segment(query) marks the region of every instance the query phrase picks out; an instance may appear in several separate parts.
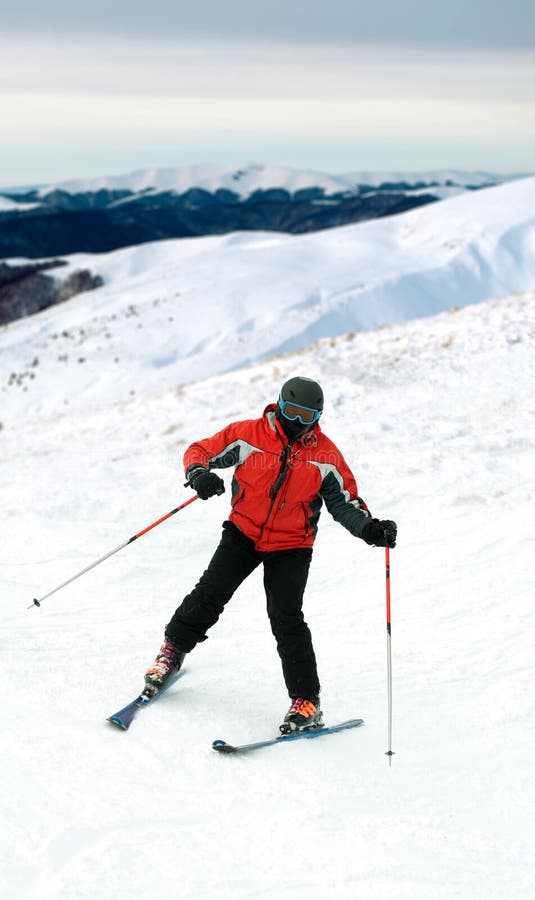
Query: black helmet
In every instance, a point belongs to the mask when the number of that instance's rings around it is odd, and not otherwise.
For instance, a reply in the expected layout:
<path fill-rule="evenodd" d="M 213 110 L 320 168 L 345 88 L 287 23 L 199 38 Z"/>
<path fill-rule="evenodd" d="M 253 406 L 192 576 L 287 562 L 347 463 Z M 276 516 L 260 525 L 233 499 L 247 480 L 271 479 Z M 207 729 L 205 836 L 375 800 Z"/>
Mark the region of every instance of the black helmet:
<path fill-rule="evenodd" d="M 283 384 L 280 393 L 280 400 L 298 405 L 321 412 L 323 410 L 324 398 L 321 386 L 315 381 L 309 378 L 297 376 L 290 379 Z"/>
<path fill-rule="evenodd" d="M 296 376 L 285 382 L 281 389 L 278 402 L 277 416 L 287 436 L 292 438 L 300 436 L 310 429 L 319 419 L 323 410 L 324 398 L 321 386 L 314 380 L 304 377 Z"/>

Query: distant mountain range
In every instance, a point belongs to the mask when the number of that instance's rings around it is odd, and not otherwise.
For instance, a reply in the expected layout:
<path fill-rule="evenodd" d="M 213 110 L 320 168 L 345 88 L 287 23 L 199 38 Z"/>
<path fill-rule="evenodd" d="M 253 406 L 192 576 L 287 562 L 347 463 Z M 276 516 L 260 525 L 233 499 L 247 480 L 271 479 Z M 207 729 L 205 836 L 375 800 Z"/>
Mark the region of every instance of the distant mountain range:
<path fill-rule="evenodd" d="M 273 231 L 300 234 L 398 213 L 464 192 L 502 183 L 510 177 L 480 172 L 449 170 L 413 173 L 395 172 L 366 172 L 336 175 L 271 166 L 249 165 L 238 169 L 215 166 L 198 166 L 140 170 L 126 175 L 69 181 L 17 192 L 0 190 L 0 258 L 21 257 L 33 259 L 82 252 L 98 253 L 162 239 L 222 234 L 238 231 Z"/>
<path fill-rule="evenodd" d="M 216 414 L 219 396 L 208 393 L 202 379 L 280 356 L 266 367 L 267 375 L 287 365 L 285 354 L 306 349 L 318 340 L 345 335 L 348 345 L 363 331 L 522 292 L 525 307 L 533 305 L 535 278 L 534 236 L 535 177 L 462 195 L 393 217 L 305 235 L 244 233 L 190 240 L 159 241 L 98 255 L 76 254 L 48 272 L 25 272 L 29 279 L 62 278 L 61 297 L 43 312 L 0 328 L 0 418 L 4 424 L 60 415 L 68 408 L 73 413 L 139 397 L 137 415 L 143 419 L 148 397 L 198 379 L 193 429 L 206 427 L 205 414 Z M 344 404 L 348 388 L 366 378 L 369 390 L 375 391 L 377 360 L 383 360 L 383 380 L 396 371 L 409 373 L 414 360 L 411 332 L 394 339 L 389 328 L 362 342 L 363 356 L 351 353 L 353 369 L 337 370 L 341 344 L 325 344 L 317 360 L 341 374 L 330 404 Z M 489 346 L 488 313 L 482 308 L 468 320 L 461 347 L 452 347 L 451 369 L 461 391 L 463 354 Z M 503 348 L 529 342 L 528 317 L 504 306 L 500 335 L 494 330 L 492 340 Z M 447 323 L 429 331 L 424 351 L 431 367 L 435 353 L 445 353 L 453 340 Z M 453 447 L 458 443 L 461 425 L 471 408 L 456 410 L 458 425 L 447 428 Z M 414 399 L 441 390 L 435 382 L 419 385 L 413 380 Z M 174 396 L 168 410 L 178 424 L 185 422 L 180 397 Z M 60 303 L 77 287 L 88 290 L 90 277 L 100 279 L 100 287 Z M 242 397 L 234 394 L 234 415 L 244 417 Z M 517 370 L 518 391 L 529 385 L 524 369 Z M 258 393 L 255 376 L 244 374 L 242 382 Z M 353 441 L 361 425 L 353 418 Z M 495 400 L 499 421 L 501 394 Z M 221 393 L 221 406 L 230 399 Z"/>

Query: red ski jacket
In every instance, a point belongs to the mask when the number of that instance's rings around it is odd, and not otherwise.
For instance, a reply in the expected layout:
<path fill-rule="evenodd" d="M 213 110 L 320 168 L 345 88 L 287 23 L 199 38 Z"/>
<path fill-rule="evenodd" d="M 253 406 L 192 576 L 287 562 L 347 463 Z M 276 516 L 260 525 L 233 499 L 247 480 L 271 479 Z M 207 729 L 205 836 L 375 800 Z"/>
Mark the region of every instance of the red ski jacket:
<path fill-rule="evenodd" d="M 276 405 L 269 405 L 260 418 L 232 423 L 211 437 L 193 443 L 184 454 L 185 471 L 195 465 L 213 468 L 235 467 L 232 483 L 232 510 L 229 518 L 245 535 L 254 541 L 257 551 L 271 551 L 301 547 L 312 547 L 323 501 L 332 517 L 359 538 L 370 513 L 364 501 L 359 497 L 354 477 L 338 448 L 321 430 L 318 424 L 301 438 L 289 441 L 276 417 Z"/>

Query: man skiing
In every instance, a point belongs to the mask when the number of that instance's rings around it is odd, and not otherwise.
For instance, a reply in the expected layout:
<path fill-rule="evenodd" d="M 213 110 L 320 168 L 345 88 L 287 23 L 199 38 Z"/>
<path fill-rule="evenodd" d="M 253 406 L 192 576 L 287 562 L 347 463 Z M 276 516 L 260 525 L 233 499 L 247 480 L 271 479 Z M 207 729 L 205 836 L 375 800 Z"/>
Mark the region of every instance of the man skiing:
<path fill-rule="evenodd" d="M 223 523 L 222 540 L 195 588 L 184 599 L 166 627 L 164 641 L 155 660 L 145 675 L 145 697 L 154 696 L 180 668 L 186 654 L 207 637 L 206 632 L 216 621 L 240 584 L 262 563 L 268 613 L 291 703 L 280 729 L 282 733 L 320 727 L 323 723 L 319 699 L 320 687 L 311 635 L 303 616 L 302 604 L 320 512 L 323 502 L 335 520 L 369 545 L 395 547 L 397 527 L 394 521 L 373 519 L 366 504 L 358 495 L 356 482 L 340 451 L 318 426 L 324 403 L 323 390 L 315 380 L 295 376 L 283 384 L 277 404 L 269 404 L 260 418 L 232 423 L 213 436 L 194 443 L 185 451 L 184 462 L 187 482 L 203 501 L 226 490 L 223 481 L 212 469 L 234 467 L 230 518 Z"/>

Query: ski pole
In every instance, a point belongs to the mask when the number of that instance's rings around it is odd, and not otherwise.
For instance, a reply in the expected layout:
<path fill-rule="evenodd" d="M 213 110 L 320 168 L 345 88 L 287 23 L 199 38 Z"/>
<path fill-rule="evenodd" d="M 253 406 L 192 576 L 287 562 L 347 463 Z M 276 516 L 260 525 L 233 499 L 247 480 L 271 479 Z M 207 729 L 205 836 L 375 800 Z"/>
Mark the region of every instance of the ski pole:
<path fill-rule="evenodd" d="M 385 551 L 386 587 L 386 610 L 387 632 L 387 671 L 388 693 L 388 750 L 386 754 L 389 758 L 389 764 L 390 766 L 393 753 L 392 748 L 392 665 L 391 642 L 391 608 L 390 585 L 390 548 L 386 546 Z"/>
<path fill-rule="evenodd" d="M 199 495 L 195 495 L 182 504 L 178 507 L 172 510 L 110 551 L 52 590 L 39 599 L 34 599 L 31 605 L 27 609 L 41 606 L 42 601 L 94 568 L 107 559 L 169 518 L 197 499 Z"/>

